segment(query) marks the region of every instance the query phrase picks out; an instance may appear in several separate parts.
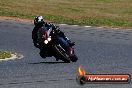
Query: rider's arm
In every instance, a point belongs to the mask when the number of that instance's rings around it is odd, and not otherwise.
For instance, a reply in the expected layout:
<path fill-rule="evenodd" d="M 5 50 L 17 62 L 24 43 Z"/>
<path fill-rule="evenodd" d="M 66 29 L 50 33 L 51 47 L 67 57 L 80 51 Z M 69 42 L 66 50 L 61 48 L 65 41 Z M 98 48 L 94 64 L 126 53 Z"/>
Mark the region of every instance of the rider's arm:
<path fill-rule="evenodd" d="M 37 42 L 37 31 L 38 31 L 36 27 L 35 26 L 32 32 L 32 35 L 33 43 L 36 48 L 38 47 Z"/>
<path fill-rule="evenodd" d="M 59 27 L 60 26 L 57 26 L 53 24 L 51 24 L 52 29 L 57 33 L 57 34 L 64 35 L 64 32 L 62 32 Z"/>
<path fill-rule="evenodd" d="M 37 36 L 35 35 L 37 35 L 37 31 L 35 27 L 34 28 L 32 32 L 32 37 L 33 41 L 35 41 Z"/>

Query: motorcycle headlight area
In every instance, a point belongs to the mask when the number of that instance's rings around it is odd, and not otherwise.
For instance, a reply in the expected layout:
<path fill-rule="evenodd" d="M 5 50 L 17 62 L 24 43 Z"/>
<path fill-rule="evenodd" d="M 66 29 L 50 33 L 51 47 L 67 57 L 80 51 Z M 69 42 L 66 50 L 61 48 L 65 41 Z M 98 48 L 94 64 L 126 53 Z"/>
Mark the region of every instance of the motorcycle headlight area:
<path fill-rule="evenodd" d="M 48 42 L 48 40 L 45 40 L 44 43 L 47 44 Z"/>
<path fill-rule="evenodd" d="M 50 38 L 46 38 L 48 39 L 43 42 L 46 44 L 48 44 L 49 41 L 51 41 L 51 37 L 48 37 Z"/>
<path fill-rule="evenodd" d="M 51 41 L 51 37 L 50 37 L 46 39 L 49 41 Z"/>

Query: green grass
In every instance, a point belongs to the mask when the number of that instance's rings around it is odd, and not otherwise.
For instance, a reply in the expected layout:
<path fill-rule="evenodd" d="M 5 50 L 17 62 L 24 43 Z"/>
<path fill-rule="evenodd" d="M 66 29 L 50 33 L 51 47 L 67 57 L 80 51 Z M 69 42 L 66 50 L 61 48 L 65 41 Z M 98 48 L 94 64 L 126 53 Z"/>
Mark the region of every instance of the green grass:
<path fill-rule="evenodd" d="M 52 22 L 59 23 L 76 24 L 83 25 L 102 26 L 106 26 L 119 27 L 117 26 L 124 27 L 132 27 L 132 0 L 80 0 L 82 1 L 78 0 L 0 0 L 0 16 L 7 16 L 23 18 L 27 18 L 32 19 L 37 15 L 41 15 L 45 16 L 45 19 Z"/>
<path fill-rule="evenodd" d="M 0 51 L 0 59 L 10 58 L 11 56 L 11 52 L 7 51 Z"/>

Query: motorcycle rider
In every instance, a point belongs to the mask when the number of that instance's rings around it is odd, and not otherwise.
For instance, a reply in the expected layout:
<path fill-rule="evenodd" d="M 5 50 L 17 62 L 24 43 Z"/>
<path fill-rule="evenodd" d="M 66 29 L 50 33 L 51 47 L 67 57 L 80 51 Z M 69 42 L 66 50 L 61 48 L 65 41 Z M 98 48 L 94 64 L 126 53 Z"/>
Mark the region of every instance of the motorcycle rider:
<path fill-rule="evenodd" d="M 46 58 L 46 55 L 44 55 L 43 51 L 45 51 L 44 48 L 43 50 L 41 45 L 39 45 L 38 40 L 38 35 L 37 34 L 39 29 L 44 28 L 42 27 L 47 28 L 47 30 L 51 28 L 53 29 L 51 30 L 54 30 L 57 35 L 62 36 L 57 38 L 59 38 L 59 43 L 63 45 L 64 45 L 64 48 L 66 46 L 67 51 L 69 51 L 67 47 L 75 45 L 73 41 L 72 43 L 64 34 L 64 32 L 60 31 L 60 30 L 59 26 L 53 25 L 55 24 L 48 23 L 44 21 L 43 16 L 37 16 L 36 18 L 35 16 L 34 23 L 35 26 L 32 32 L 32 36 L 33 42 L 35 47 L 40 49 L 40 56 L 44 58 Z"/>

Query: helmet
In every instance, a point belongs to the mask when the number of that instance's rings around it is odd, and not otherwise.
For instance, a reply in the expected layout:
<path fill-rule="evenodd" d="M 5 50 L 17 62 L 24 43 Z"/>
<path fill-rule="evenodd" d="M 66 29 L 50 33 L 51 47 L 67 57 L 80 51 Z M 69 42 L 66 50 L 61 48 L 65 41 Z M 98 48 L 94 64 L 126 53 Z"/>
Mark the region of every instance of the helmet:
<path fill-rule="evenodd" d="M 38 16 L 36 17 L 35 17 L 34 21 L 34 25 L 43 25 L 44 21 L 43 16 Z"/>

